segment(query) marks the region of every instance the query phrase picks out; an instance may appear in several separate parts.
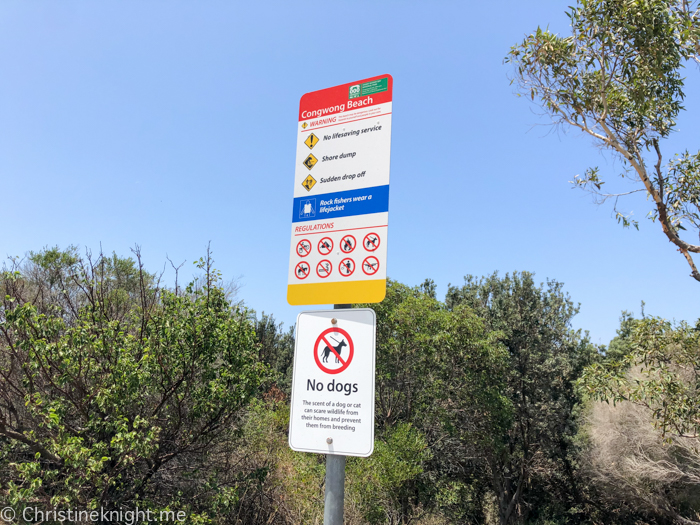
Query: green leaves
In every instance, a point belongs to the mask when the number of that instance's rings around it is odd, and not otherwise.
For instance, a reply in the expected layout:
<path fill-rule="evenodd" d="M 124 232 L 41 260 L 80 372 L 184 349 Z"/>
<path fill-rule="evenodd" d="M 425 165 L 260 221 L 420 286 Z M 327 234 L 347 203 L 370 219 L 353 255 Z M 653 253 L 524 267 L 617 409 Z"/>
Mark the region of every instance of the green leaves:
<path fill-rule="evenodd" d="M 687 150 L 683 154 L 677 155 L 669 163 L 668 173 L 662 182 L 657 176 L 654 181 L 657 185 L 661 183 L 664 189 L 664 199 L 671 222 L 675 229 L 684 229 L 683 222 L 696 229 L 700 229 L 700 152 L 691 155 Z M 658 212 L 653 215 L 654 219 L 658 218 Z"/>
<path fill-rule="evenodd" d="M 660 430 L 662 435 L 676 437 L 700 433 L 700 335 L 700 331 L 684 323 L 673 325 L 659 318 L 649 317 L 633 321 L 629 338 L 628 352 L 617 361 L 596 364 L 587 368 L 578 383 L 583 392 L 593 400 L 618 402 L 628 401 L 644 406 L 653 413 L 655 426 Z"/>
<path fill-rule="evenodd" d="M 617 198 L 639 191 L 646 191 L 654 208 L 649 217 L 660 222 L 663 232 L 685 257 L 697 281 L 700 276 L 689 253 L 700 253 L 697 197 L 700 193 L 700 182 L 697 178 L 697 159 L 686 154 L 663 167 L 661 141 L 673 132 L 685 98 L 683 69 L 689 60 L 700 61 L 700 12 L 697 1 L 666 0 L 582 0 L 567 13 L 571 21 L 572 36 L 563 37 L 540 28 L 511 49 L 505 61 L 514 65 L 515 79 L 521 93 L 526 94 L 558 123 L 579 128 L 621 160 L 625 169 L 624 177 L 632 181 L 638 189 L 602 190 L 604 182 L 596 167 L 573 181 L 576 186 L 592 193 L 600 204 L 614 198 L 616 220 L 625 227 L 638 227 L 637 221 L 617 210 Z M 690 242 L 682 240 L 679 235 L 690 224 L 695 231 Z"/>
<path fill-rule="evenodd" d="M 584 366 L 595 359 L 596 353 L 586 336 L 572 329 L 570 323 L 578 308 L 562 290 L 562 284 L 555 281 L 537 285 L 529 272 L 516 273 L 500 277 L 496 274 L 479 279 L 467 275 L 462 287 L 449 286 L 446 302 L 447 307 L 456 311 L 461 307 L 469 307 L 484 323 L 486 329 L 501 342 L 505 350 L 506 364 L 501 370 L 494 370 L 491 380 L 501 397 L 500 404 L 492 403 L 486 411 L 493 427 L 500 429 L 490 441 L 482 440 L 481 453 L 490 477 L 482 481 L 499 497 L 500 523 L 507 523 L 515 508 L 544 506 L 536 501 L 540 494 L 558 494 L 559 501 L 574 501 L 580 498 L 567 452 L 571 448 L 577 427 L 575 411 L 580 400 L 572 384 Z M 479 387 L 489 393 L 489 384 L 485 381 Z M 467 427 L 469 416 L 462 415 L 463 425 Z M 498 377 L 497 387 L 493 378 Z"/>
<path fill-rule="evenodd" d="M 349 482 L 349 490 L 355 500 L 359 502 L 363 515 L 368 523 L 377 524 L 385 523 L 395 517 L 395 509 L 402 508 L 402 501 L 407 495 L 407 488 L 417 481 L 424 470 L 426 464 L 431 458 L 431 452 L 426 439 L 421 432 L 408 423 L 401 423 L 388 431 L 380 438 L 375 440 L 375 451 L 369 458 L 359 460 L 352 457 L 348 463 L 347 472 Z"/>
<path fill-rule="evenodd" d="M 202 506 L 207 497 L 218 498 L 213 491 L 192 499 L 181 491 L 198 494 L 198 479 L 211 454 L 235 439 L 235 421 L 269 375 L 266 366 L 259 362 L 254 327 L 246 310 L 229 304 L 207 257 L 203 282 L 186 294 L 158 289 L 153 278 L 135 261 L 114 256 L 86 262 L 70 251 L 63 253 L 52 249 L 33 255 L 31 262 L 18 273 L 4 272 L 0 287 L 8 292 L 0 317 L 0 392 L 4 401 L 0 415 L 0 469 L 12 482 L 14 498 L 21 494 L 23 505 L 51 499 L 52 504 L 91 507 L 124 505 L 139 501 L 142 508 Z M 166 469 L 177 470 L 180 496 L 169 491 L 169 485 L 152 483 Z M 229 475 L 211 463 L 206 471 L 207 478 Z M 200 517 L 208 522 L 207 509 Z"/>
<path fill-rule="evenodd" d="M 502 380 L 507 361 L 506 351 L 498 342 L 499 334 L 488 333 L 481 319 L 467 305 L 449 309 L 435 298 L 434 282 L 427 280 L 420 286 L 412 288 L 390 280 L 385 300 L 372 306 L 377 314 L 376 418 L 377 437 L 370 465 L 358 482 L 365 520 L 371 523 L 407 521 L 418 512 L 419 504 L 424 510 L 434 507 L 444 483 L 456 482 L 462 488 L 464 479 L 470 475 L 469 459 L 499 439 L 509 414 L 509 401 L 503 397 L 504 384 Z M 481 510 L 474 503 L 465 511 L 466 505 L 458 505 L 458 512 L 469 512 L 471 516 L 480 516 Z"/>

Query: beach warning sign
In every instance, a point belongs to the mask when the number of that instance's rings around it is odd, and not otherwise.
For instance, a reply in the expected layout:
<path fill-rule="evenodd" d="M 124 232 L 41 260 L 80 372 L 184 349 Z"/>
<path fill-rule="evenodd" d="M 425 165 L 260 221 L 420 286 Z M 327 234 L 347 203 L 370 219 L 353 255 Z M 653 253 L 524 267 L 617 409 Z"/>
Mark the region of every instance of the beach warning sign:
<path fill-rule="evenodd" d="M 301 98 L 298 118 L 294 192 L 287 298 L 291 305 L 381 302 L 386 294 L 386 267 L 393 80 L 390 75 L 382 75 L 305 94 Z M 300 240 L 308 240 L 312 249 L 307 252 L 307 244 L 299 245 Z M 303 260 L 309 267 L 298 265 Z"/>

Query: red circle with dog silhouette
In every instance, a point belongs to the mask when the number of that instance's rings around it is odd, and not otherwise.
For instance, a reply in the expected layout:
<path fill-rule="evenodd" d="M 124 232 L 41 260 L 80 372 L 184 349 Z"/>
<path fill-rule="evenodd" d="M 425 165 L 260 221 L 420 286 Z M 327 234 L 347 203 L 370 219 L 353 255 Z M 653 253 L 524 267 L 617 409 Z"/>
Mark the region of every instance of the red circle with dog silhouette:
<path fill-rule="evenodd" d="M 337 374 L 346 370 L 352 361 L 354 354 L 354 344 L 348 332 L 340 328 L 334 327 L 322 332 L 316 340 L 313 348 L 315 361 L 318 367 L 324 372 L 330 374 Z M 338 368 L 331 368 L 335 364 L 339 364 Z M 343 357 L 344 353 L 348 357 Z"/>
<path fill-rule="evenodd" d="M 364 248 L 368 251 L 372 252 L 377 250 L 381 244 L 381 240 L 379 236 L 375 232 L 371 232 L 364 237 L 363 244 Z"/>

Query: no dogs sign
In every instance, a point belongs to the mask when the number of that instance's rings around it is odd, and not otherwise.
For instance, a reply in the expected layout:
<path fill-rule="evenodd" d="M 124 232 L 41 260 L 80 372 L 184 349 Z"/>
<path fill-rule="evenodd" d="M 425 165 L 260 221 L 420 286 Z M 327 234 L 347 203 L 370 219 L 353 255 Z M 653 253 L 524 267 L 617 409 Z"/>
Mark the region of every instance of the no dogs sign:
<path fill-rule="evenodd" d="M 367 457 L 373 452 L 374 429 L 374 401 L 376 317 L 373 309 L 347 309 L 303 312 L 298 316 L 296 337 L 290 420 L 289 444 L 293 450 L 326 454 L 335 454 Z"/>
<path fill-rule="evenodd" d="M 347 331 L 334 327 L 326 330 L 319 335 L 314 346 L 314 357 L 319 368 L 324 372 L 330 374 L 337 374 L 342 372 L 348 368 L 351 363 L 354 356 L 354 343 Z M 341 357 L 341 353 L 345 353 L 345 357 Z"/>

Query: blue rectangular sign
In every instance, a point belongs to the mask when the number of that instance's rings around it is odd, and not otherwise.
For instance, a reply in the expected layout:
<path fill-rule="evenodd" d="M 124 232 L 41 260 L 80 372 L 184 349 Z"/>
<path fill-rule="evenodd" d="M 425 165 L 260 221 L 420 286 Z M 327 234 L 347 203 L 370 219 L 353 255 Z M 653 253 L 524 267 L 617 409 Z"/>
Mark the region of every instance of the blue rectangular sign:
<path fill-rule="evenodd" d="M 318 195 L 311 197 L 298 197 L 294 199 L 293 217 L 292 222 L 302 222 L 377 213 L 388 212 L 389 196 L 389 185 L 385 185 Z"/>

